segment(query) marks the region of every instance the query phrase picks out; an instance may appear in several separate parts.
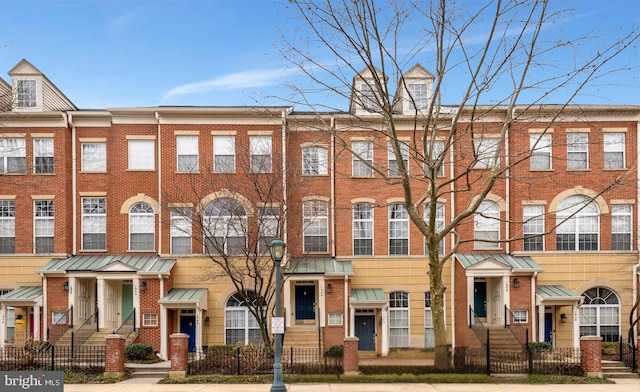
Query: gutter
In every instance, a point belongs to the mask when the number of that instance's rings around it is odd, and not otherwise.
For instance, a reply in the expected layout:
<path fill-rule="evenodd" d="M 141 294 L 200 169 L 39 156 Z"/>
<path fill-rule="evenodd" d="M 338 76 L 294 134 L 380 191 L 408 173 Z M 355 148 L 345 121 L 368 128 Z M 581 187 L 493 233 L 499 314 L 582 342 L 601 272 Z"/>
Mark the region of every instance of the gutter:
<path fill-rule="evenodd" d="M 76 128 L 73 123 L 72 114 L 66 114 L 67 126 L 71 128 L 72 150 L 72 193 L 71 197 L 72 205 L 72 254 L 77 254 L 77 183 L 77 151 Z"/>

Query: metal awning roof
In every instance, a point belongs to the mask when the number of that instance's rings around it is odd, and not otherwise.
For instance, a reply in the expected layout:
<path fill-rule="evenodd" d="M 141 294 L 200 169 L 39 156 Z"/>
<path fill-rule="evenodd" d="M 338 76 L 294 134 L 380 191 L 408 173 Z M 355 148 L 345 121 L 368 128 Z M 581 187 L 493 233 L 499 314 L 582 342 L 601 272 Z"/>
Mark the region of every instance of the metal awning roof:
<path fill-rule="evenodd" d="M 505 266 L 506 267 L 511 268 L 513 273 L 522 272 L 542 272 L 543 268 L 538 264 L 529 256 L 517 256 L 501 253 L 458 253 L 454 255 L 460 262 L 463 267 L 467 269 L 479 264 L 485 261 L 492 260 Z"/>
<path fill-rule="evenodd" d="M 538 285 L 536 292 L 536 297 L 538 304 L 553 305 L 566 305 L 580 303 L 583 297 L 561 285 Z"/>
<path fill-rule="evenodd" d="M 378 308 L 383 306 L 387 304 L 387 297 L 384 292 L 381 288 L 356 288 L 351 290 L 350 300 L 350 304 L 355 307 L 374 307 Z"/>
<path fill-rule="evenodd" d="M 131 272 L 154 273 L 169 273 L 176 263 L 176 259 L 163 259 L 156 255 L 77 255 L 64 259 L 52 259 L 36 272 L 41 273 L 48 273 L 78 271 L 89 271 L 96 272 L 100 271 L 111 272 Z"/>
<path fill-rule="evenodd" d="M 338 261 L 334 258 L 310 257 L 304 258 L 291 258 L 289 265 L 284 271 L 284 273 L 291 274 L 313 274 L 336 275 L 344 276 L 345 275 L 353 275 L 354 271 L 351 261 Z"/>
<path fill-rule="evenodd" d="M 204 288 L 173 288 L 157 302 L 163 306 L 164 305 L 168 308 L 199 308 L 205 310 L 207 310 L 208 303 L 207 298 L 208 289 Z"/>
<path fill-rule="evenodd" d="M 42 286 L 23 286 L 2 295 L 0 295 L 0 303 L 17 306 L 24 306 L 41 305 L 42 301 Z"/>

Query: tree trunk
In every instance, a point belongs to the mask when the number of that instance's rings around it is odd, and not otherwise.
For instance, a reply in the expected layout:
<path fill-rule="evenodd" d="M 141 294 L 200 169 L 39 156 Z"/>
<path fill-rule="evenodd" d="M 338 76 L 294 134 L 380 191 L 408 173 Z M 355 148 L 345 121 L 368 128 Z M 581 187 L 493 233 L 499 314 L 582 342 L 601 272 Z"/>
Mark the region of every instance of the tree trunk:
<path fill-rule="evenodd" d="M 445 288 L 442 283 L 442 265 L 437 256 L 435 261 L 430 254 L 430 273 L 431 302 L 432 316 L 435 339 L 435 358 L 434 365 L 437 370 L 445 370 L 450 369 L 451 365 L 450 355 L 445 326 L 444 311 L 444 294 Z"/>

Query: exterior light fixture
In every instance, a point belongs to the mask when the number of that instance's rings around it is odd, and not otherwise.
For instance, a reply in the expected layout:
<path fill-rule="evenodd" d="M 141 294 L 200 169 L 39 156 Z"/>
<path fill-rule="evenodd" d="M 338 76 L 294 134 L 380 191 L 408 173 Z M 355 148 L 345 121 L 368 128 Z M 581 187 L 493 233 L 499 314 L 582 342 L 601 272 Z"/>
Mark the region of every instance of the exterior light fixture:
<path fill-rule="evenodd" d="M 62 286 L 63 290 L 65 291 L 69 291 L 69 281 L 65 281 Z"/>
<path fill-rule="evenodd" d="M 146 281 L 142 281 L 140 284 L 140 291 L 142 292 L 146 291 L 147 286 L 147 282 Z"/>
<path fill-rule="evenodd" d="M 331 292 L 332 294 L 333 289 L 332 285 L 330 282 L 327 286 L 326 292 L 330 294 Z"/>
<path fill-rule="evenodd" d="M 566 323 L 568 322 L 568 318 L 567 315 L 563 313 L 563 315 L 562 313 L 560 317 L 561 319 L 561 323 Z"/>
<path fill-rule="evenodd" d="M 514 288 L 518 288 L 520 287 L 520 283 L 518 278 L 514 278 L 513 280 L 513 284 Z"/>

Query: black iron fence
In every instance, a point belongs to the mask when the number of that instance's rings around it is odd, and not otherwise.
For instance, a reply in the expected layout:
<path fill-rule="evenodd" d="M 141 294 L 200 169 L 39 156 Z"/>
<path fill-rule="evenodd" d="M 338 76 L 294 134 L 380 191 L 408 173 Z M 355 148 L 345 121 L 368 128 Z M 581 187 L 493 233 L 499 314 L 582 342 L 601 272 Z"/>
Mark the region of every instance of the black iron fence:
<path fill-rule="evenodd" d="M 71 346 L 54 346 L 45 341 L 36 341 L 27 343 L 23 346 L 6 346 L 0 348 L 0 371 L 79 371 L 95 373 L 99 373 L 104 372 L 105 354 L 105 346 L 76 347 L 74 351 Z"/>
<path fill-rule="evenodd" d="M 485 348 L 465 348 L 464 363 L 456 370 L 469 373 L 504 374 L 539 374 L 580 376 L 583 374 L 581 366 L 580 348 L 565 348 L 543 349 L 531 347 L 523 351 L 492 351 L 488 356 Z"/>
<path fill-rule="evenodd" d="M 638 369 L 637 358 L 637 352 L 638 348 L 632 342 L 624 340 L 620 335 L 619 342 L 619 361 L 623 362 L 623 363 L 633 371 L 635 371 Z"/>
<path fill-rule="evenodd" d="M 228 375 L 240 375 L 269 374 L 273 373 L 274 355 L 270 349 L 259 345 L 249 345 L 245 346 L 214 346 L 201 351 L 190 353 L 187 373 L 191 375 L 219 374 Z M 318 349 L 308 348 L 291 348 L 282 352 L 283 374 L 338 374 L 343 372 L 343 357 L 325 357 Z"/>

